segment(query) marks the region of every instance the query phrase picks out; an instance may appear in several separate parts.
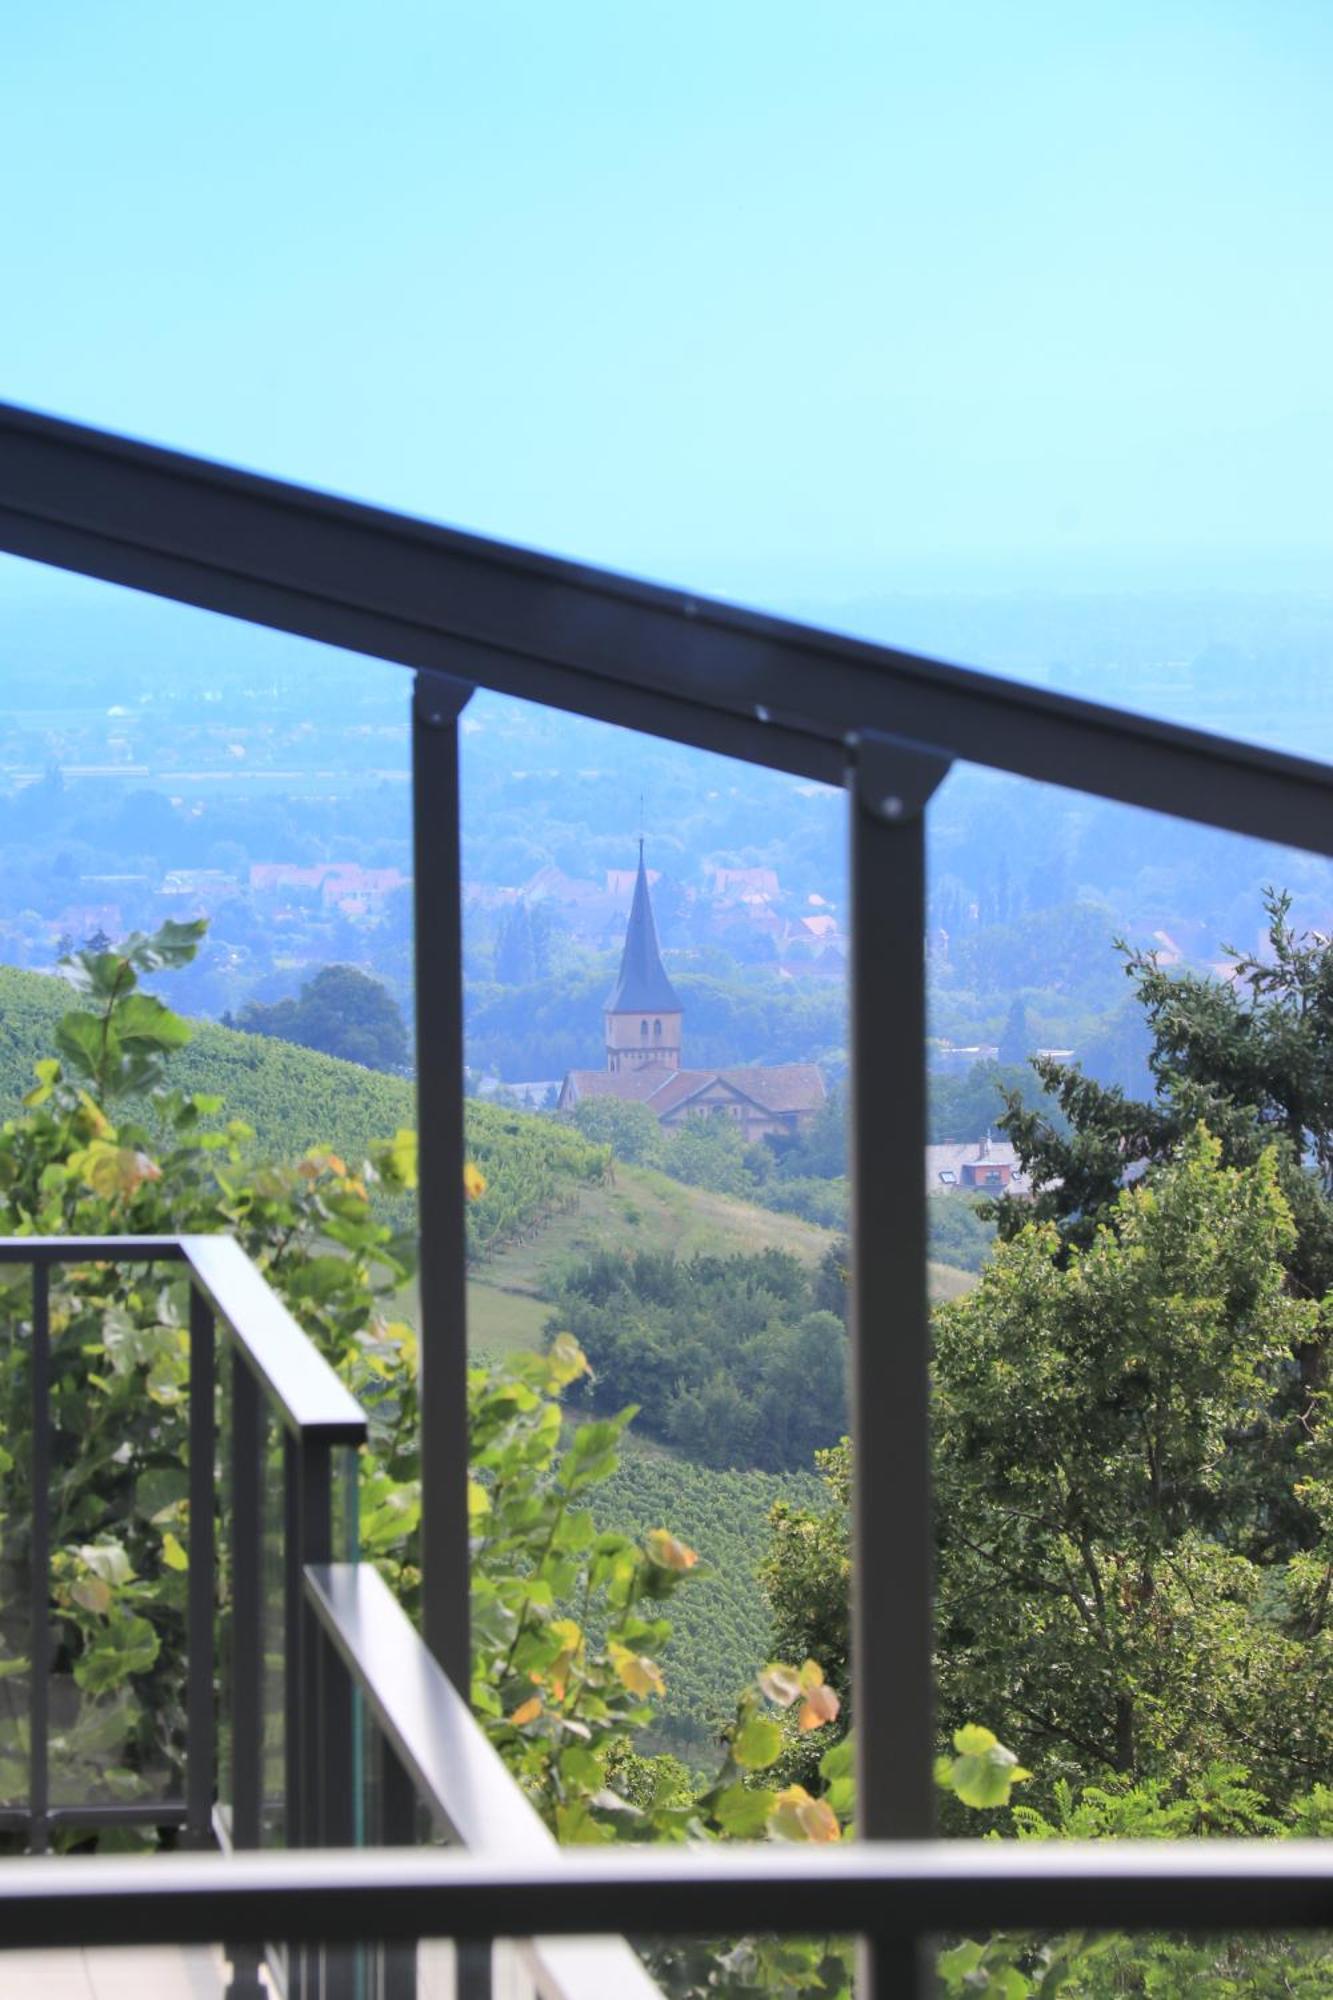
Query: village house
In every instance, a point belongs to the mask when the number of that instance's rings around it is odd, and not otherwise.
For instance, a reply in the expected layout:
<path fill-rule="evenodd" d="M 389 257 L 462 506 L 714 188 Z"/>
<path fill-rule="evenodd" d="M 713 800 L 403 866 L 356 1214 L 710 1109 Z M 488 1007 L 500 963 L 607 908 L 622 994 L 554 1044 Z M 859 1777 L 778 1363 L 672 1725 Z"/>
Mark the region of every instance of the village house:
<path fill-rule="evenodd" d="M 955 1192 L 1025 1195 L 1032 1193 L 1031 1181 L 1022 1170 L 1015 1147 L 1008 1140 L 995 1140 L 988 1132 L 981 1140 L 962 1143 L 931 1144 L 926 1147 L 926 1190 L 928 1194 Z"/>

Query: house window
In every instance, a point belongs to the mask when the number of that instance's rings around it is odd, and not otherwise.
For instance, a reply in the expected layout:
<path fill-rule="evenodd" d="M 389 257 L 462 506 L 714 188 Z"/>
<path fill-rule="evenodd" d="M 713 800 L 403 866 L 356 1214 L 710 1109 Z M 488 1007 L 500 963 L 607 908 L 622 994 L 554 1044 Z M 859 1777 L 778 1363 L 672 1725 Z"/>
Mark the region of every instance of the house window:
<path fill-rule="evenodd" d="M 942 1185 L 949 1186 L 957 1186 L 957 1173 L 952 1169 L 947 1168 L 940 1170 L 938 1177 Z"/>
<path fill-rule="evenodd" d="M 653 1031 L 654 1040 L 660 1041 L 662 1032 L 662 1025 L 660 1019 L 654 1020 Z"/>
<path fill-rule="evenodd" d="M 641 1040 L 647 1041 L 648 1036 L 648 1024 L 646 1020 L 642 1020 L 640 1026 Z"/>

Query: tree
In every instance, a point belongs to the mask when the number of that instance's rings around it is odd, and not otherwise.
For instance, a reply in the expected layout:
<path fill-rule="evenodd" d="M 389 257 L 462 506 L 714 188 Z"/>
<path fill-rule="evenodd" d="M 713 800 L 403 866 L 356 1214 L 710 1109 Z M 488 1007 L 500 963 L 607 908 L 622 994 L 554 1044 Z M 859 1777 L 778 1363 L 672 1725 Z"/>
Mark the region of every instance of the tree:
<path fill-rule="evenodd" d="M 1121 948 L 1151 1039 L 1149 1066 L 1156 1094 L 1144 1101 L 1087 1077 L 1079 1068 L 1037 1059 L 1032 1066 L 1057 1103 L 1063 1124 L 1042 1108 L 1025 1108 L 1010 1092 L 1002 1123 L 1038 1193 L 1032 1202 L 1001 1198 L 991 1208 L 1003 1236 L 1021 1233 L 1033 1215 L 1054 1223 L 1067 1249 L 1090 1242 L 1130 1176 L 1153 1179 L 1201 1119 L 1218 1138 L 1224 1164 L 1248 1167 L 1273 1147 L 1278 1181 L 1295 1227 L 1281 1254 L 1290 1292 L 1299 1299 L 1323 1299 L 1333 1287 L 1333 942 L 1290 926 L 1290 895 L 1270 889 L 1265 896 L 1268 950 L 1262 958 L 1232 950 L 1229 980 L 1164 970 L 1150 953 Z M 1297 1366 L 1275 1379 L 1270 1406 L 1257 1416 L 1242 1445 L 1252 1483 L 1254 1554 L 1278 1559 L 1316 1540 L 1319 1529 L 1288 1478 L 1292 1455 L 1304 1442 L 1307 1404 L 1327 1383 L 1327 1334 L 1322 1320 L 1301 1336 L 1293 1355 Z"/>
<path fill-rule="evenodd" d="M 665 1140 L 657 1117 L 644 1104 L 607 1097 L 592 1097 L 579 1103 L 572 1114 L 575 1126 L 587 1138 L 597 1143 L 609 1145 L 616 1159 L 630 1165 L 661 1166 L 664 1154 Z"/>
<path fill-rule="evenodd" d="M 407 1066 L 409 1055 L 407 1032 L 399 1006 L 384 984 L 349 965 L 327 966 L 301 988 L 299 997 L 267 1005 L 252 1001 L 240 1010 L 235 1023 L 237 1029 L 289 1041 L 371 1068 L 401 1070 Z"/>
<path fill-rule="evenodd" d="M 495 951 L 495 978 L 501 984 L 521 987 L 530 985 L 545 977 L 550 969 L 550 920 L 540 905 L 533 906 L 521 901 L 508 910 L 500 922 Z"/>
<path fill-rule="evenodd" d="M 1184 1787 L 1217 1759 L 1241 1755 L 1271 1805 L 1290 1799 L 1333 1750 L 1333 1735 L 1319 1691 L 1333 1661 L 1327 1614 L 1333 1496 L 1325 1403 L 1306 1408 L 1306 1445 L 1284 1468 L 1288 1492 L 1299 1483 L 1321 1528 L 1317 1545 L 1278 1565 L 1254 1559 L 1256 1495 L 1243 1446 L 1291 1365 L 1290 1352 L 1314 1334 L 1323 1308 L 1292 1296 L 1283 1267 L 1295 1234 L 1273 1151 L 1247 1167 L 1224 1166 L 1218 1141 L 1196 1130 L 1146 1184 L 1123 1189 L 1088 1243 L 1063 1243 L 1053 1222 L 1033 1223 L 999 1247 L 970 1294 L 937 1309 L 934 1411 L 938 1538 L 938 1672 L 943 1716 L 950 1726 L 983 1712 L 1041 1751 L 1043 1783 L 1097 1780 L 1111 1773 Z M 846 1501 L 851 1461 L 847 1447 L 823 1460 L 833 1503 L 822 1514 L 778 1510 L 764 1579 L 784 1652 L 817 1645 L 835 1680 L 846 1657 Z"/>
<path fill-rule="evenodd" d="M 1101 1769 L 1171 1780 L 1202 1769 L 1239 1740 L 1275 1796 L 1290 1795 L 1302 1758 L 1323 1758 L 1322 1723 L 1301 1711 L 1330 1662 L 1328 1635 L 1283 1617 L 1249 1553 L 1255 1500 L 1243 1459 L 1228 1448 L 1260 1419 L 1293 1348 L 1313 1334 L 1319 1310 L 1289 1295 L 1281 1262 L 1295 1235 L 1271 1152 L 1250 1168 L 1223 1167 L 1219 1142 L 1198 1130 L 1146 1185 L 1123 1189 L 1090 1243 L 1064 1254 L 1052 1225 L 1032 1225 L 995 1253 L 974 1291 L 935 1314 L 941 1689 L 944 1712 L 961 1723 L 980 1697 L 1042 1750 L 1045 1767 L 1088 1776 Z"/>

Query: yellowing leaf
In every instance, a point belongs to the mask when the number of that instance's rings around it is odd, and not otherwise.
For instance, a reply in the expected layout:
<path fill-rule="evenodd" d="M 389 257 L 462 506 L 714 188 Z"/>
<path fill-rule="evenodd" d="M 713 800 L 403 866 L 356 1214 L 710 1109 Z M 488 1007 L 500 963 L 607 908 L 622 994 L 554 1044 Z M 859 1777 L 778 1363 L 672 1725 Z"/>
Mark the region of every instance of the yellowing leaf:
<path fill-rule="evenodd" d="M 831 1842 L 841 1839 L 841 1830 L 836 1816 L 825 1800 L 813 1798 L 801 1785 L 793 1785 L 778 1793 L 769 1823 L 771 1831 L 785 1839 L 818 1842 Z"/>
<path fill-rule="evenodd" d="M 546 1354 L 546 1360 L 553 1387 L 562 1388 L 590 1372 L 589 1364 L 585 1355 L 572 1335 L 564 1332 L 557 1335 Z"/>
<path fill-rule="evenodd" d="M 522 1727 L 533 1720 L 543 1712 L 543 1700 L 535 1695 L 522 1703 L 508 1719 L 515 1727 Z"/>
<path fill-rule="evenodd" d="M 110 1609 L 113 1599 L 112 1591 L 106 1582 L 96 1576 L 88 1576 L 77 1581 L 71 1588 L 71 1596 L 74 1602 L 89 1611 L 102 1616 Z"/>
<path fill-rule="evenodd" d="M 807 1733 L 835 1720 L 840 1710 L 839 1698 L 833 1690 L 825 1685 L 809 1691 L 798 1715 L 798 1728 L 800 1732 Z"/>
<path fill-rule="evenodd" d="M 646 1656 L 637 1654 L 621 1642 L 611 1641 L 608 1646 L 608 1653 L 615 1673 L 627 1691 L 637 1696 L 644 1696 L 651 1692 L 661 1696 L 666 1692 L 664 1680 L 656 1663 Z"/>
<path fill-rule="evenodd" d="M 799 1676 L 801 1691 L 806 1692 L 823 1685 L 824 1677 L 822 1669 L 818 1662 L 808 1658 L 801 1667 Z"/>
<path fill-rule="evenodd" d="M 777 1706 L 786 1709 L 794 1703 L 801 1693 L 801 1684 L 799 1675 L 795 1669 L 782 1663 L 770 1663 L 758 1674 L 758 1683 L 765 1696 Z"/>
<path fill-rule="evenodd" d="M 151 1156 L 134 1148 L 121 1147 L 96 1139 L 78 1158 L 84 1180 L 93 1191 L 104 1199 L 131 1196 L 144 1181 L 161 1179 L 161 1169 Z"/>
<path fill-rule="evenodd" d="M 188 1569 L 188 1555 L 175 1534 L 168 1531 L 163 1535 L 163 1559 L 166 1566 L 174 1571 L 184 1571 Z"/>
<path fill-rule="evenodd" d="M 467 1493 L 468 1516 L 470 1520 L 476 1520 L 491 1512 L 492 1504 L 486 1489 L 475 1480 L 469 1478 Z"/>
<path fill-rule="evenodd" d="M 660 1567 L 680 1573 L 687 1572 L 695 1566 L 699 1559 L 696 1552 L 664 1529 L 651 1530 L 646 1538 L 647 1553 L 652 1561 Z"/>
<path fill-rule="evenodd" d="M 477 1200 L 485 1193 L 487 1184 L 485 1178 L 475 1164 L 468 1162 L 463 1166 L 463 1184 L 465 1196 L 469 1201 Z"/>
<path fill-rule="evenodd" d="M 81 1088 L 78 1093 L 80 1105 L 95 1137 L 105 1138 L 114 1137 L 114 1129 L 111 1124 L 95 1101 L 86 1090 Z"/>

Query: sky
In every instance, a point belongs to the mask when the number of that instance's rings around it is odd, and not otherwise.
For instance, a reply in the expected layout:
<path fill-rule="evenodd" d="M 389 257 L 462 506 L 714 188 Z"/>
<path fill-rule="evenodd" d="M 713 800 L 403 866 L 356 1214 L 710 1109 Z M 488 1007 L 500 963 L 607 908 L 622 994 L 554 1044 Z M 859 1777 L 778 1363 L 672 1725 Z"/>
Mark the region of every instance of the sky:
<path fill-rule="evenodd" d="M 503 538 L 781 610 L 912 592 L 1325 588 L 1333 549 L 1333 182 L 1328 118 L 1333 22 L 1328 0 L 933 0 L 619 0 L 457 0 L 236 0 L 224 9 L 160 0 L 63 0 L 61 7 L 9 7 L 0 56 L 0 174 L 7 191 L 0 304 L 0 396 Z"/>

